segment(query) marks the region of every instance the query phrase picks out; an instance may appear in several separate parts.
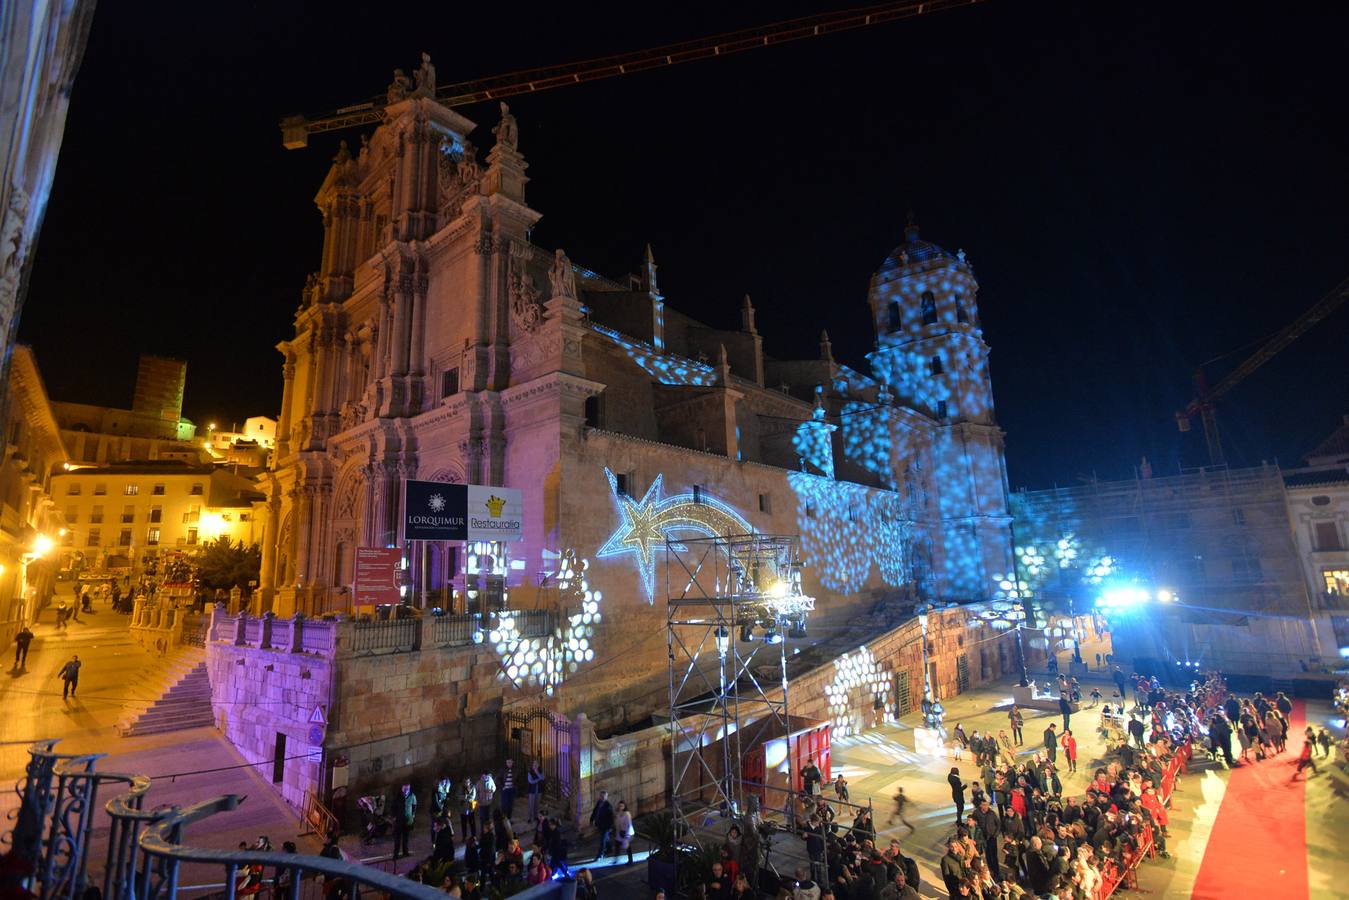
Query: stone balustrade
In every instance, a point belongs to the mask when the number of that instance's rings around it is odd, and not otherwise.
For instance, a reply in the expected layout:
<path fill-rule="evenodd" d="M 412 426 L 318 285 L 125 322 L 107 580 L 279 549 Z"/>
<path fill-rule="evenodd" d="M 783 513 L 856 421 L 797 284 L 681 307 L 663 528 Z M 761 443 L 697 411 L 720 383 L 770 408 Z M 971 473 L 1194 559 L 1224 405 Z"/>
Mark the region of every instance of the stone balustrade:
<path fill-rule="evenodd" d="M 133 640 L 147 652 L 163 656 L 184 643 L 184 623 L 191 610 L 189 606 L 182 606 L 138 596 L 134 601 L 129 631 Z"/>
<path fill-rule="evenodd" d="M 206 638 L 208 642 L 233 644 L 241 647 L 330 656 L 359 656 L 417 652 L 426 649 L 447 649 L 481 644 L 482 636 L 504 618 L 509 618 L 523 637 L 551 633 L 555 615 L 550 610 L 504 611 L 489 614 L 486 624 L 480 614 L 431 616 L 371 621 L 353 621 L 340 616 L 336 618 L 310 619 L 300 614 L 288 619 L 279 619 L 269 613 L 257 618 L 246 613 L 230 614 L 224 604 L 217 604 L 212 612 Z"/>

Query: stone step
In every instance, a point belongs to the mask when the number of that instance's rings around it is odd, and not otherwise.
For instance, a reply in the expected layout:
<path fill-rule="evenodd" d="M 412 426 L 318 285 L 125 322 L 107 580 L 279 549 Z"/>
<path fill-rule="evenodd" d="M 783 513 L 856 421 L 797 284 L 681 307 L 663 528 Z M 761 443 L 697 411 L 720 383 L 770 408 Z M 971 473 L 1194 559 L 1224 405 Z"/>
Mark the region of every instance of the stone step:
<path fill-rule="evenodd" d="M 125 736 L 163 732 L 211 725 L 215 721 L 211 703 L 210 685 L 203 653 L 199 658 L 186 669 L 181 668 L 185 660 L 165 673 L 168 682 L 158 693 L 158 697 L 143 705 L 138 705 L 127 712 L 117 726 L 119 733 Z"/>

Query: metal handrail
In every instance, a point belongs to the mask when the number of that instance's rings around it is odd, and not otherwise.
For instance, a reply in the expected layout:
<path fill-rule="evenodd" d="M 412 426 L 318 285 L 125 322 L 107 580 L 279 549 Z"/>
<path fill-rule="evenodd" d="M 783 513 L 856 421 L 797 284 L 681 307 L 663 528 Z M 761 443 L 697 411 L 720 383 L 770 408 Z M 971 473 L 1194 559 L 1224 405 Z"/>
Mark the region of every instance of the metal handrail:
<path fill-rule="evenodd" d="M 153 897 L 176 895 L 180 867 L 184 863 L 214 864 L 225 867 L 226 899 L 233 900 L 237 871 L 242 867 L 259 866 L 288 870 L 290 874 L 290 898 L 297 898 L 304 875 L 321 875 L 326 878 L 347 880 L 354 888 L 352 895 L 359 898 L 361 884 L 386 892 L 389 896 L 417 900 L 444 900 L 444 893 L 438 889 L 358 864 L 324 857 L 265 851 L 235 851 L 194 848 L 181 844 L 183 827 L 218 813 L 235 810 L 244 798 L 237 795 L 225 795 L 184 808 L 172 807 L 147 826 L 138 843 L 145 859 L 140 897 L 144 900 Z"/>

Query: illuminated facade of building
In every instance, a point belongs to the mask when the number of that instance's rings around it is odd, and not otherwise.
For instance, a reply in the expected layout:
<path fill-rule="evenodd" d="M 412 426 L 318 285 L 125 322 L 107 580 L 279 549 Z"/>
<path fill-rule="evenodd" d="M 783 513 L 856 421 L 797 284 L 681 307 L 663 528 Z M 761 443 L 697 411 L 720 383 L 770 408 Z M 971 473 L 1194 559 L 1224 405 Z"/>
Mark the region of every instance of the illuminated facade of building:
<path fill-rule="evenodd" d="M 1010 563 L 1011 549 L 1001 434 L 995 422 L 973 273 L 965 260 L 919 238 L 913 226 L 871 282 L 877 346 L 866 373 L 835 360 L 826 334 L 817 359 L 779 360 L 765 352 L 750 298 L 730 302 L 734 322 L 713 325 L 693 320 L 665 302 L 649 247 L 637 274 L 612 281 L 530 243 L 529 232 L 542 215 L 525 204 L 526 175 L 515 120 L 504 106 L 493 144 L 482 161 L 468 137 L 475 125 L 432 99 L 433 74 L 421 72 L 417 88 L 394 84 L 385 121 L 353 156 L 343 145 L 316 197 L 326 232 L 320 267 L 304 288 L 292 338 L 280 344 L 284 379 L 263 555 L 262 601 L 280 616 L 348 609 L 356 547 L 402 545 L 401 481 L 408 478 L 509 486 L 524 490 L 524 540 L 504 550 L 422 544 L 407 548 L 413 604 L 454 608 L 465 580 L 491 571 L 506 576 L 512 609 L 549 606 L 564 552 L 586 561 L 589 589 L 604 601 L 603 622 L 586 647 L 599 662 L 622 653 L 634 687 L 625 699 L 610 678 L 606 697 L 644 713 L 664 702 L 664 626 L 666 537 L 739 528 L 801 536 L 806 591 L 817 599 L 814 623 L 826 627 L 877 605 L 984 599 Z"/>
<path fill-rule="evenodd" d="M 260 542 L 262 530 L 254 504 L 261 500 L 252 482 L 223 468 L 171 460 L 111 463 L 100 467 L 75 464 L 51 477 L 52 498 L 66 526 L 61 553 L 64 566 L 99 571 L 114 570 L 138 573 L 148 559 L 173 551 L 192 552 L 204 543 L 224 536 L 248 545 Z"/>
<path fill-rule="evenodd" d="M 30 624 L 53 592 L 56 569 L 54 549 L 60 543 L 61 516 L 50 496 L 51 474 L 66 462 L 67 457 L 32 350 L 22 344 L 14 348 L 8 379 L 8 398 L 3 459 L 0 463 L 0 639 L 11 645 L 15 634 L 25 624 Z"/>

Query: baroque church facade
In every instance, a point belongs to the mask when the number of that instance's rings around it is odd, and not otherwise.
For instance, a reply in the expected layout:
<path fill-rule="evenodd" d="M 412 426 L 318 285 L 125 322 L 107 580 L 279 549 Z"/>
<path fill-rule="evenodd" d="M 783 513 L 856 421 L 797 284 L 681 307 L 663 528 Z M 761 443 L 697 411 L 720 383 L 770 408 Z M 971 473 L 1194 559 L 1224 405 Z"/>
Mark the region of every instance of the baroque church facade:
<path fill-rule="evenodd" d="M 591 668 L 623 655 L 625 671 L 648 684 L 628 699 L 651 710 L 665 691 L 665 580 L 660 561 L 666 536 L 740 528 L 800 536 L 804 591 L 817 599 L 813 622 L 843 622 L 878 605 L 985 599 L 1012 561 L 1007 485 L 971 268 L 964 259 L 920 238 L 914 225 L 872 278 L 869 296 L 877 342 L 866 373 L 835 360 L 826 333 L 814 359 L 779 359 L 766 352 L 750 298 L 730 300 L 733 321 L 707 325 L 683 314 L 661 294 L 650 248 L 636 275 L 608 279 L 530 242 L 529 231 L 542 215 L 526 204 L 526 168 L 515 121 L 505 105 L 484 158 L 470 139 L 475 124 L 438 102 L 422 80 L 392 86 L 385 120 L 353 155 L 343 145 L 316 196 L 325 232 L 320 268 L 306 283 L 292 338 L 282 343 L 284 386 L 267 510 L 260 603 L 280 616 L 350 610 L 356 548 L 402 546 L 402 481 L 411 478 L 520 488 L 524 499 L 524 540 L 507 546 L 415 545 L 406 549 L 409 603 L 461 612 L 464 588 L 496 575 L 513 609 L 546 608 L 565 560 L 581 560 L 598 612 L 589 643 Z"/>

